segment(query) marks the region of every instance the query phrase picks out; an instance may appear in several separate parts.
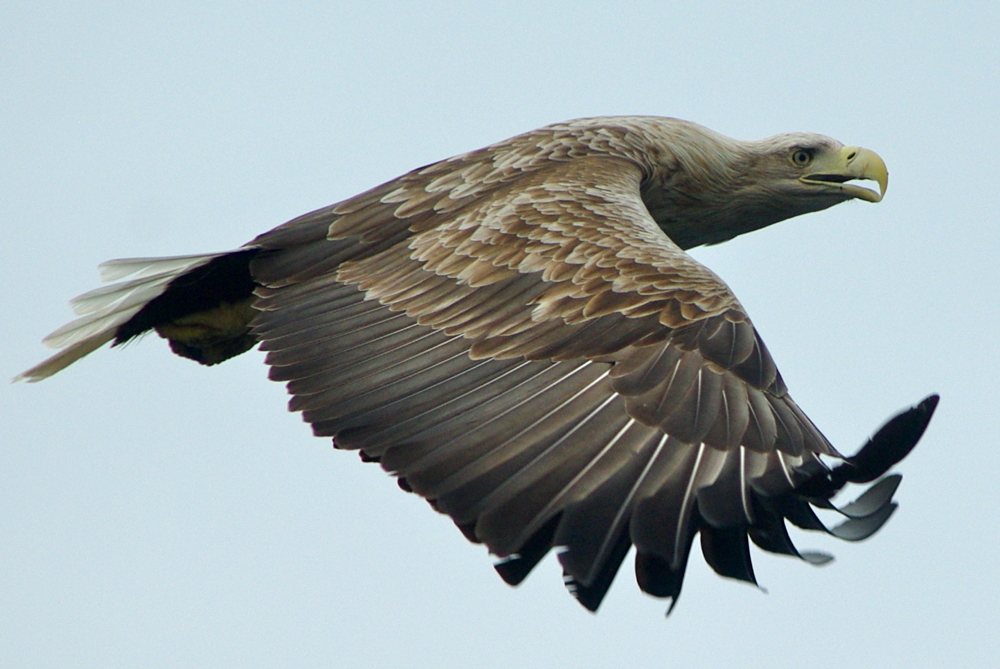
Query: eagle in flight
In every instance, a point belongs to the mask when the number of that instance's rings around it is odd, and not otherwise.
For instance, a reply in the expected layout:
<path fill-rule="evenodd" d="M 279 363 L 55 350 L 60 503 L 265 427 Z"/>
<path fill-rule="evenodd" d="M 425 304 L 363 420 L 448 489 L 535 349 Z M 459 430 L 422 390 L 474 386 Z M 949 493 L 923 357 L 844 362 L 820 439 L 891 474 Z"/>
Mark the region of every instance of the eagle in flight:
<path fill-rule="evenodd" d="M 771 356 L 740 302 L 721 279 L 685 252 L 692 247 L 721 242 L 785 219 L 854 199 L 879 202 L 888 182 L 885 164 L 876 153 L 815 134 L 792 132 L 757 141 L 736 141 L 691 122 L 659 117 L 601 117 L 555 124 L 420 168 L 351 198 L 292 220 L 228 253 L 118 260 L 102 264 L 102 278 L 113 283 L 72 300 L 79 317 L 44 340 L 60 352 L 17 377 L 36 382 L 111 341 L 116 346 L 153 329 L 180 355 L 211 366 L 258 345 L 265 351 L 271 379 L 287 383 L 291 410 L 300 411 L 315 433 L 382 465 L 404 489 L 422 496 L 497 557 L 496 570 L 510 584 L 519 583 L 555 547 L 569 589 L 585 608 L 596 610 L 632 545 L 637 583 L 644 592 L 676 602 L 695 536 L 709 565 L 721 575 L 755 583 L 748 544 L 820 564 L 830 556 L 796 550 L 785 522 L 855 541 L 871 535 L 892 515 L 899 475 L 883 475 L 917 443 L 938 403 L 934 395 L 890 420 L 852 457 L 841 455 L 792 399 Z M 876 482 L 856 501 L 840 509 L 845 521 L 828 529 L 811 508 L 835 508 L 830 500 L 847 482 Z M 876 181 L 879 192 L 857 185 L 858 179 Z"/>

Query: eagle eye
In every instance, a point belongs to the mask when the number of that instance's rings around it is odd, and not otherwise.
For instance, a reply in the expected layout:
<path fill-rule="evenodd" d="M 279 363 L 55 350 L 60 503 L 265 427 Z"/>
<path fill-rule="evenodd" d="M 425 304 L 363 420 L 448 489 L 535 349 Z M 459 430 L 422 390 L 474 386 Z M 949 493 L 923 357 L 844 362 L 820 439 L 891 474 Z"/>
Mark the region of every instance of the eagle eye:
<path fill-rule="evenodd" d="M 791 155 L 791 159 L 794 164 L 799 167 L 804 167 L 810 164 L 813 158 L 813 151 L 806 149 L 800 148 L 793 151 Z"/>

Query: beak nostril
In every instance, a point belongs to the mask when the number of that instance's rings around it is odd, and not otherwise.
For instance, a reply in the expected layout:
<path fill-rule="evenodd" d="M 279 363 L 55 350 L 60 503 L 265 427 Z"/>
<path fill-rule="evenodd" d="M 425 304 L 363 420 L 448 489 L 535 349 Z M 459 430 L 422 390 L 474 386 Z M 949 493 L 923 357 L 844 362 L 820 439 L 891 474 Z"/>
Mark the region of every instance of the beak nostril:
<path fill-rule="evenodd" d="M 849 161 L 852 160 L 856 157 L 857 153 L 856 151 L 852 151 L 847 157 L 848 162 Z"/>

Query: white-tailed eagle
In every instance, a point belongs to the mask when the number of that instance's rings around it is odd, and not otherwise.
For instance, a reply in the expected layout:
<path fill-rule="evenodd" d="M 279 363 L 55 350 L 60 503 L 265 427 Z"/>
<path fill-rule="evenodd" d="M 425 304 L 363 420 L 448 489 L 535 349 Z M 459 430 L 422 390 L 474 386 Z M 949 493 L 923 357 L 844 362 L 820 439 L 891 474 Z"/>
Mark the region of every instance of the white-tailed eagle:
<path fill-rule="evenodd" d="M 706 561 L 722 576 L 754 582 L 748 539 L 765 550 L 823 563 L 827 556 L 797 552 L 784 521 L 856 541 L 876 531 L 893 512 L 898 475 L 882 476 L 916 444 L 935 409 L 936 395 L 891 419 L 854 457 L 839 454 L 790 396 L 767 349 L 742 306 L 723 281 L 684 250 L 721 242 L 799 214 L 816 211 L 855 198 L 877 203 L 888 184 L 885 164 L 875 153 L 816 134 L 793 133 L 756 141 L 736 141 L 690 122 L 658 117 L 605 117 L 559 123 L 423 167 L 354 197 L 294 219 L 229 253 L 110 261 L 102 266 L 103 279 L 116 282 L 72 301 L 79 318 L 45 339 L 61 352 L 18 377 L 33 381 L 47 377 L 108 342 L 119 344 L 153 329 L 180 355 L 210 366 L 259 345 L 266 353 L 272 379 L 288 383 L 291 411 L 301 411 L 315 433 L 380 464 L 500 559 L 495 568 L 508 583 L 518 583 L 554 547 L 571 591 L 587 609 L 596 610 L 631 546 L 635 547 L 635 572 L 642 591 L 677 601 L 692 541 L 698 534 Z M 832 508 L 830 499 L 845 483 L 877 481 L 858 501 L 840 510 L 847 520 L 827 530 L 809 506 Z M 879 192 L 855 184 L 855 180 L 877 181 Z M 843 460 L 831 469 L 820 456 Z"/>

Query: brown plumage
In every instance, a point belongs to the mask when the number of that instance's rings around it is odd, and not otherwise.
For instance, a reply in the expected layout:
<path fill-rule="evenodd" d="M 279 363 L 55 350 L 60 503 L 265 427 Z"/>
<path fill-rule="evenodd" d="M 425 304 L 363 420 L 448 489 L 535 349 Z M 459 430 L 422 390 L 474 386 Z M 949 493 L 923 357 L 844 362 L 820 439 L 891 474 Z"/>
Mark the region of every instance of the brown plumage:
<path fill-rule="evenodd" d="M 596 610 L 631 545 L 636 547 L 636 575 L 643 591 L 677 600 L 692 540 L 700 532 L 704 557 L 719 574 L 754 582 L 747 537 L 766 550 L 796 555 L 783 521 L 823 530 L 808 504 L 823 506 L 848 481 L 874 481 L 913 447 L 933 413 L 935 396 L 889 422 L 860 453 L 831 471 L 818 456 L 842 457 L 789 396 L 771 356 L 738 300 L 717 276 L 685 253 L 684 248 L 720 242 L 798 214 L 822 209 L 854 197 L 877 202 L 882 195 L 848 182 L 872 178 L 885 191 L 886 167 L 874 153 L 814 134 L 783 135 L 756 142 L 738 142 L 688 122 L 654 117 L 590 118 L 554 125 L 419 169 L 350 199 L 290 221 L 229 254 L 115 261 L 104 266 L 109 279 L 133 278 L 76 299 L 82 317 L 49 337 L 63 351 L 19 377 L 34 381 L 52 374 L 108 341 L 119 343 L 154 328 L 178 354 L 211 365 L 261 343 L 274 379 L 288 383 L 291 410 L 301 411 L 315 433 L 380 464 L 454 520 L 469 539 L 487 544 L 507 582 L 519 583 L 551 547 L 558 547 L 567 582 L 582 604 Z M 872 534 L 890 516 L 898 476 L 888 476 L 844 512 L 849 519 L 831 533 L 854 541 Z"/>

